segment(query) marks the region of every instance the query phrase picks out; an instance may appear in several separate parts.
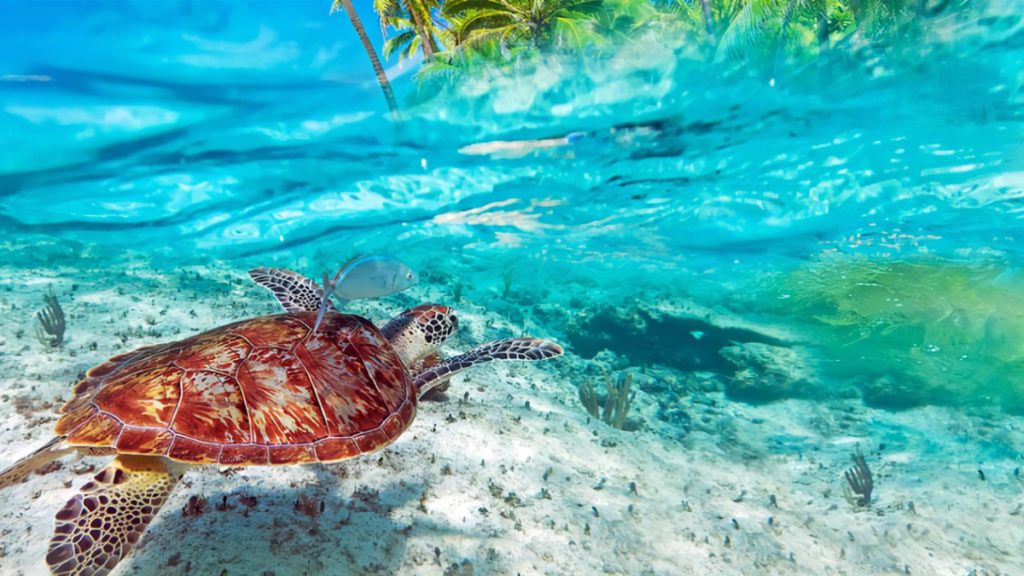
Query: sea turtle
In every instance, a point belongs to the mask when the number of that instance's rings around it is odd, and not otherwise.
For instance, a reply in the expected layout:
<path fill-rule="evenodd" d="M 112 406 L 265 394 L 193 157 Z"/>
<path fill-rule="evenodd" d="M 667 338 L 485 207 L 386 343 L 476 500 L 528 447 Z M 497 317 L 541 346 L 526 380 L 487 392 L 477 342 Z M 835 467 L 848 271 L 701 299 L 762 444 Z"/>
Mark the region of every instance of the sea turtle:
<path fill-rule="evenodd" d="M 430 303 L 406 310 L 379 329 L 360 316 L 328 311 L 318 331 L 312 331 L 321 301 L 301 292 L 317 286 L 310 281 L 278 298 L 294 304 L 296 311 L 235 322 L 174 343 L 146 347 L 116 356 L 87 372 L 56 424 L 57 438 L 0 474 L 0 488 L 22 481 L 31 471 L 71 451 L 117 456 L 60 509 L 46 559 L 52 573 L 67 576 L 105 575 L 130 552 L 184 474 L 192 466 L 206 464 L 236 466 L 301 464 L 337 461 L 374 452 L 390 444 L 412 424 L 420 395 L 469 366 L 494 360 L 542 360 L 563 354 L 555 342 L 532 338 L 498 340 L 417 371 L 411 370 L 457 330 L 458 323 L 453 309 Z"/>

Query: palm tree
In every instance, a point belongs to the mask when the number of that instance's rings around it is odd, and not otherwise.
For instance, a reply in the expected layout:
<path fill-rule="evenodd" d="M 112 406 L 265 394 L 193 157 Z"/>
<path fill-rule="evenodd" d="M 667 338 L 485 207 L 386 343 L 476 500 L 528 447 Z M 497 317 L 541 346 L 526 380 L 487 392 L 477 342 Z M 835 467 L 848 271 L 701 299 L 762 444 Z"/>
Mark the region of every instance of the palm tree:
<path fill-rule="evenodd" d="M 678 35 L 680 23 L 673 10 L 668 11 L 660 10 L 658 5 L 650 0 L 605 0 L 604 9 L 591 15 L 585 26 L 573 26 L 584 34 L 580 34 L 580 41 L 585 40 L 604 49 L 614 50 L 619 43 L 633 43 L 645 37 L 653 37 L 660 41 Z"/>
<path fill-rule="evenodd" d="M 405 38 L 397 43 L 405 47 L 414 43 L 422 47 L 425 64 L 433 61 L 437 47 L 434 37 L 437 30 L 431 17 L 431 10 L 439 7 L 439 0 L 374 0 L 374 8 L 380 17 L 382 28 L 391 27 L 413 29 L 415 38 Z M 409 50 L 403 50 L 402 55 L 406 54 Z M 412 26 L 407 25 L 411 21 Z"/>
<path fill-rule="evenodd" d="M 418 50 L 423 49 L 423 67 L 428 66 L 438 58 L 438 54 L 446 50 L 450 40 L 450 23 L 433 16 L 434 10 L 440 10 L 440 0 L 375 0 L 383 30 L 392 29 L 396 31 L 395 35 L 386 40 L 383 53 L 386 59 L 397 52 L 400 58 L 411 56 Z M 420 15 L 418 22 L 413 18 Z"/>
<path fill-rule="evenodd" d="M 851 26 L 848 9 L 837 0 L 750 0 L 735 15 L 722 35 L 716 50 L 715 61 L 730 59 L 766 64 L 773 79 L 777 76 L 780 62 L 784 53 L 802 60 L 815 59 L 819 67 L 820 78 L 825 85 L 829 81 L 829 56 L 833 34 L 845 36 Z"/>
<path fill-rule="evenodd" d="M 907 35 L 919 32 L 923 19 L 939 16 L 949 9 L 953 0 L 937 0 L 935 5 L 916 0 L 743 0 L 720 0 L 719 7 L 723 11 L 731 5 L 743 4 L 729 19 L 729 25 L 719 40 L 716 56 L 717 61 L 728 58 L 750 60 L 760 53 L 778 61 L 779 54 L 787 47 L 815 56 L 821 65 L 835 59 L 831 53 L 838 43 L 862 46 L 872 42 L 886 44 L 906 40 Z M 678 0 L 685 5 L 697 0 Z"/>
<path fill-rule="evenodd" d="M 681 25 L 685 27 L 697 39 L 701 39 L 699 49 L 709 58 L 717 58 L 717 50 L 728 27 L 742 12 L 744 8 L 759 0 L 672 0 L 667 12 L 677 16 Z"/>
<path fill-rule="evenodd" d="M 472 46 L 496 40 L 504 51 L 508 46 L 522 42 L 539 47 L 546 47 L 553 43 L 556 37 L 555 30 L 557 26 L 566 27 L 568 36 L 576 33 L 575 23 L 604 9 L 604 0 L 454 0 L 444 5 L 442 15 L 465 16 L 457 33 L 468 44 Z"/>
<path fill-rule="evenodd" d="M 356 32 L 359 36 L 376 74 L 377 78 L 388 104 L 392 117 L 396 120 L 401 120 L 401 114 L 389 81 L 377 55 L 356 12 L 351 0 L 334 0 L 331 14 L 343 8 L 348 16 Z"/>

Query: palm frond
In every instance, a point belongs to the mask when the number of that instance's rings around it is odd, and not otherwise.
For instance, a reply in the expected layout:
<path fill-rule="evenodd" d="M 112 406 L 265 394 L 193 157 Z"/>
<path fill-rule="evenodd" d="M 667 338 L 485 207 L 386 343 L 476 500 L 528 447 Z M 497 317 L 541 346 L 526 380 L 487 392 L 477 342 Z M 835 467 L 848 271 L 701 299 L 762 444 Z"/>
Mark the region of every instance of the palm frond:
<path fill-rule="evenodd" d="M 416 79 L 421 83 L 431 81 L 450 81 L 464 76 L 465 70 L 461 67 L 453 64 L 447 61 L 443 57 L 446 53 L 440 53 L 435 61 L 425 64 L 417 74 Z"/>
<path fill-rule="evenodd" d="M 467 38 L 477 32 L 483 30 L 508 26 L 514 22 L 514 17 L 508 14 L 495 12 L 483 12 L 464 21 L 460 30 Z"/>
<path fill-rule="evenodd" d="M 373 9 L 378 15 L 382 21 L 388 17 L 397 15 L 402 10 L 397 0 L 373 0 Z"/>
<path fill-rule="evenodd" d="M 514 7 L 498 0 L 456 0 L 452 2 L 446 2 L 443 6 L 441 12 L 443 16 L 456 15 L 464 13 L 473 10 L 500 11 L 507 11 Z"/>
<path fill-rule="evenodd" d="M 584 38 L 585 32 L 581 30 L 579 24 L 576 20 L 568 18 L 556 18 L 557 22 L 556 33 L 565 31 L 557 36 L 571 40 L 577 50 L 582 50 L 584 43 Z"/>
<path fill-rule="evenodd" d="M 605 6 L 605 0 L 571 0 L 565 4 L 555 7 L 557 8 L 550 13 L 550 17 L 557 17 L 565 13 L 574 13 L 586 16 L 594 14 L 604 10 Z"/>
<path fill-rule="evenodd" d="M 387 40 L 384 45 L 382 52 L 385 58 L 389 58 L 394 53 L 398 51 L 400 55 L 400 62 L 411 45 L 415 40 L 418 47 L 418 37 L 414 30 L 407 30 Z"/>
<path fill-rule="evenodd" d="M 516 39 L 520 32 L 520 27 L 514 24 L 505 26 L 482 29 L 477 30 L 467 37 L 467 43 L 474 46 L 491 41 L 495 41 L 507 46 L 507 43 Z"/>
<path fill-rule="evenodd" d="M 781 2 L 777 0 L 750 0 L 740 11 L 723 34 L 715 54 L 714 61 L 719 62 L 728 59 L 741 59 L 746 57 L 754 51 L 758 45 L 763 45 L 766 40 L 765 32 L 773 18 L 778 16 Z"/>

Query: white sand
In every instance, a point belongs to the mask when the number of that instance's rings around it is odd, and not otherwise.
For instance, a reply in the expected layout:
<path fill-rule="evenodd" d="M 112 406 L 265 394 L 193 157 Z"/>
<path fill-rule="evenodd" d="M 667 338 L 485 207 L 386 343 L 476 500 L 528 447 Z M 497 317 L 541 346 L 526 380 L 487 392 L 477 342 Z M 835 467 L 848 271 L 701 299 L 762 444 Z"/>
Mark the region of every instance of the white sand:
<path fill-rule="evenodd" d="M 1024 482 L 1012 473 L 1024 463 L 1024 419 L 932 408 L 896 413 L 867 409 L 854 402 L 830 405 L 797 400 L 757 406 L 727 400 L 720 392 L 681 397 L 676 404 L 690 419 L 689 430 L 657 418 L 656 397 L 638 390 L 631 418 L 646 422 L 643 431 L 623 432 L 589 420 L 576 395 L 586 362 L 570 354 L 557 360 L 532 365 L 493 363 L 457 376 L 444 402 L 424 402 L 413 428 L 389 449 L 364 459 L 326 466 L 244 469 L 226 477 L 215 467 L 193 470 L 153 523 L 139 548 L 114 571 L 117 575 L 316 574 L 836 574 L 997 575 L 1024 574 Z M 204 264 L 170 276 L 149 270 L 141 262 L 131 275 L 104 267 L 91 273 L 47 263 L 43 254 L 36 263 L 0 264 L 0 325 L 0 466 L 5 467 L 49 438 L 60 404 L 42 410 L 40 403 L 68 399 L 76 374 L 118 352 L 119 332 L 131 328 L 161 332 L 128 337 L 127 348 L 171 340 L 235 319 L 277 311 L 269 295 L 247 284 L 244 271 Z M 0 574 L 42 575 L 53 514 L 91 475 L 72 472 L 75 465 L 103 465 L 105 459 L 66 457 L 62 469 L 0 493 Z M 35 341 L 30 313 L 40 307 L 50 277 L 69 317 L 68 342 L 49 351 Z M 841 475 L 855 443 L 861 442 L 876 477 L 872 507 L 857 510 L 843 499 Z M 465 350 L 491 337 L 508 322 L 478 306 L 459 305 L 464 334 L 444 347 L 447 352 Z M 408 301 L 445 298 L 437 287 L 421 286 L 399 298 L 354 306 L 376 320 Z M 325 512 L 314 519 L 295 510 L 296 500 L 303 496 L 324 501 Z M 202 517 L 182 516 L 188 497 L 202 494 L 210 501 Z M 244 516 L 240 495 L 254 496 L 257 504 Z M 34 407 L 17 412 L 13 398 L 30 399 Z M 232 509 L 217 510 L 225 495 Z"/>

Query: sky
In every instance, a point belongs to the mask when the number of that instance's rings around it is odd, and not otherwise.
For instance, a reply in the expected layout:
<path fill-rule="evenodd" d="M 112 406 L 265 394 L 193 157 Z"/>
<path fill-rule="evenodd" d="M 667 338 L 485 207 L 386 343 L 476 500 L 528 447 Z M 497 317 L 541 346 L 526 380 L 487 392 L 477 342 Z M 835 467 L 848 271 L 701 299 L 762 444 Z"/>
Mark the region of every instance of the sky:
<path fill-rule="evenodd" d="M 57 70 L 74 70 L 140 78 L 230 82 L 253 77 L 268 78 L 267 71 L 281 71 L 291 77 L 357 81 L 373 75 L 357 36 L 343 11 L 330 16 L 330 0 L 199 1 L 179 0 L 0 0 L 0 77 L 46 76 Z M 369 1 L 355 1 L 369 36 L 379 51 L 383 42 L 379 25 Z"/>

